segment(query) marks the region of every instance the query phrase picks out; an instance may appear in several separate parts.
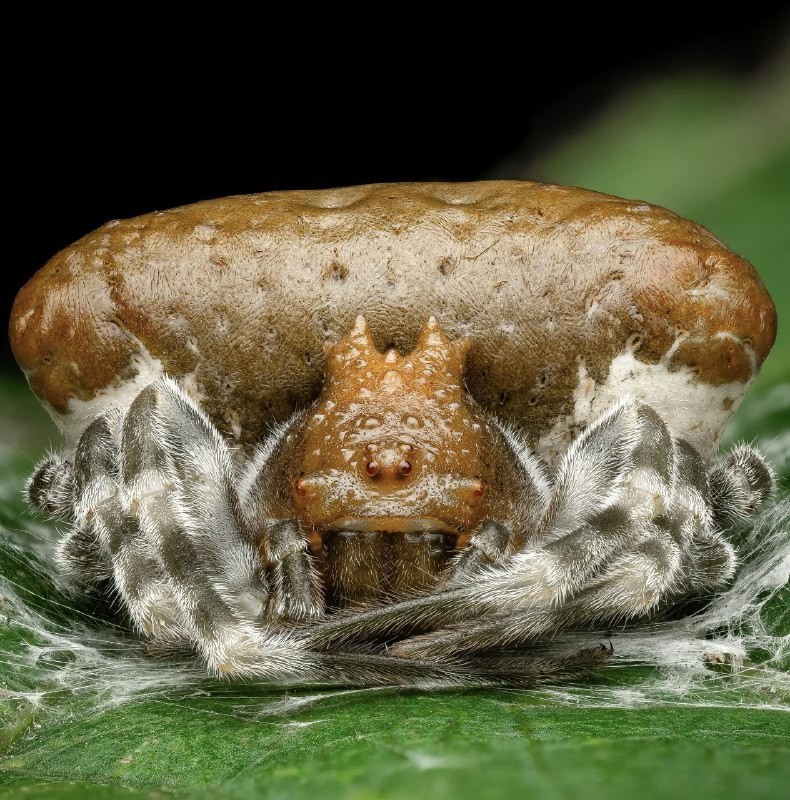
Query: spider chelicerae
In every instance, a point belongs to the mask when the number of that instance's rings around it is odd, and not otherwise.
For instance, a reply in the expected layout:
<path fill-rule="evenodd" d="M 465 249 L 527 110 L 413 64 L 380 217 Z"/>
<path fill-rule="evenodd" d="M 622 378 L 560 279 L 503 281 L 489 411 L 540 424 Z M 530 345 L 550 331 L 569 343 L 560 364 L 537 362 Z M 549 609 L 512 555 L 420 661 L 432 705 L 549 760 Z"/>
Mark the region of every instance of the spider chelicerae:
<path fill-rule="evenodd" d="M 602 644 L 559 656 L 545 652 L 543 644 L 562 629 L 599 629 L 660 613 L 678 601 L 722 590 L 739 568 L 738 531 L 768 499 L 776 481 L 760 452 L 742 444 L 709 465 L 685 440 L 673 436 L 657 411 L 630 395 L 615 403 L 578 435 L 552 471 L 530 451 L 517 433 L 475 404 L 462 386 L 466 342 L 448 341 L 432 317 L 412 354 L 378 353 L 360 316 L 353 330 L 330 351 L 324 391 L 314 404 L 275 429 L 252 454 L 237 453 L 176 380 L 164 376 L 143 389 L 128 408 L 103 413 L 84 429 L 73 454 L 47 456 L 27 482 L 29 504 L 70 524 L 57 547 L 57 562 L 75 586 L 117 594 L 134 627 L 158 650 L 194 648 L 214 675 L 291 683 L 448 685 L 525 684 L 579 674 L 603 662 L 610 651 Z"/>

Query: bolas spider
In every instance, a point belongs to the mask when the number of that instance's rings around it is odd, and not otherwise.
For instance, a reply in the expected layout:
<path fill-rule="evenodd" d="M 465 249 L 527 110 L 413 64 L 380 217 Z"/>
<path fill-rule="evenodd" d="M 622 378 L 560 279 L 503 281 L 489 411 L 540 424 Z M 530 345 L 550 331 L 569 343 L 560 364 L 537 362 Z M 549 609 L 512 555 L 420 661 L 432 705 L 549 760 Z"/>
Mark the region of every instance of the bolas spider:
<path fill-rule="evenodd" d="M 299 683 L 456 685 L 529 683 L 577 674 L 606 660 L 603 645 L 552 658 L 539 645 L 558 631 L 638 620 L 685 599 L 725 588 L 739 566 L 736 533 L 773 491 L 773 472 L 756 449 L 741 444 L 720 459 L 712 456 L 724 423 L 754 376 L 774 336 L 773 308 L 752 269 L 702 229 L 661 209 L 566 187 L 492 183 L 381 186 L 232 198 L 108 225 L 53 259 L 19 295 L 12 319 L 12 343 L 31 384 L 74 445 L 72 451 L 45 458 L 28 481 L 29 504 L 70 523 L 57 548 L 57 561 L 74 586 L 115 592 L 136 629 L 158 649 L 194 648 L 214 675 Z M 87 314 L 80 304 L 90 288 L 98 298 Z"/>

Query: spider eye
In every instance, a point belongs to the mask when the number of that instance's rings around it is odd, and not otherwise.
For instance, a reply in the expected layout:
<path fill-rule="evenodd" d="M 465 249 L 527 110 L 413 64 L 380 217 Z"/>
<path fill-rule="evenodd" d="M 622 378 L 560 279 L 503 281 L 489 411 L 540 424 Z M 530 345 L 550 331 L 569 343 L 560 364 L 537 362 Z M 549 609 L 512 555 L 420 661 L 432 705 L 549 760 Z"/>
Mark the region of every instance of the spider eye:
<path fill-rule="evenodd" d="M 399 470 L 402 475 L 408 475 L 412 470 L 412 466 L 410 462 L 406 460 L 402 460 L 399 465 Z"/>
<path fill-rule="evenodd" d="M 366 466 L 366 471 L 368 475 L 372 477 L 378 474 L 379 470 L 379 467 L 376 461 L 369 461 Z"/>

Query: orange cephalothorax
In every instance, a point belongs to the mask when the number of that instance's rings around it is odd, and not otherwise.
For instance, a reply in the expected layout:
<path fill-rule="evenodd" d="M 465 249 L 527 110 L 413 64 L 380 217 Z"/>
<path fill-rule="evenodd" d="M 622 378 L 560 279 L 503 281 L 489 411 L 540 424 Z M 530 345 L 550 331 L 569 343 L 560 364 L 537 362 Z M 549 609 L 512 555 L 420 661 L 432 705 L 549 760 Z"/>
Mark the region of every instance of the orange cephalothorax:
<path fill-rule="evenodd" d="M 303 459 L 292 489 L 298 518 L 309 528 L 325 530 L 370 530 L 396 532 L 439 531 L 456 534 L 478 523 L 484 505 L 488 471 L 481 446 L 488 435 L 488 422 L 473 405 L 463 387 L 463 372 L 468 346 L 467 340 L 448 341 L 432 316 L 413 351 L 404 357 L 392 348 L 382 355 L 373 343 L 362 315 L 350 333 L 327 351 L 327 375 L 323 391 L 304 427 L 300 447 Z"/>

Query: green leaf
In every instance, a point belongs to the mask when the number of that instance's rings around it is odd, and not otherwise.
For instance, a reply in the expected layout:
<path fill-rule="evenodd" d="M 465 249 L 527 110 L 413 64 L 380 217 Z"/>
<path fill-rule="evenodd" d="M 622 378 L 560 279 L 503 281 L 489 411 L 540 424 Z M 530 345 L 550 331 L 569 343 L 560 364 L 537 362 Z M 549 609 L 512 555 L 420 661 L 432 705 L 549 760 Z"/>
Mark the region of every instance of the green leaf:
<path fill-rule="evenodd" d="M 64 724 L 57 730 L 38 736 L 38 743 L 5 762 L 7 791 L 14 797 L 67 797 L 78 790 L 90 795 L 101 786 L 109 797 L 148 796 L 127 791 L 163 789 L 167 796 L 197 798 L 286 798 L 344 797 L 373 798 L 534 796 L 544 798 L 676 797 L 713 798 L 730 797 L 773 798 L 790 777 L 787 715 L 781 712 L 691 708 L 642 710 L 555 708 L 537 705 L 527 692 L 444 696 L 360 694 L 283 717 L 257 716 L 253 698 L 246 699 L 248 715 L 232 717 L 210 698 L 175 702 L 159 701 Z M 36 776 L 40 784 L 18 794 Z"/>

